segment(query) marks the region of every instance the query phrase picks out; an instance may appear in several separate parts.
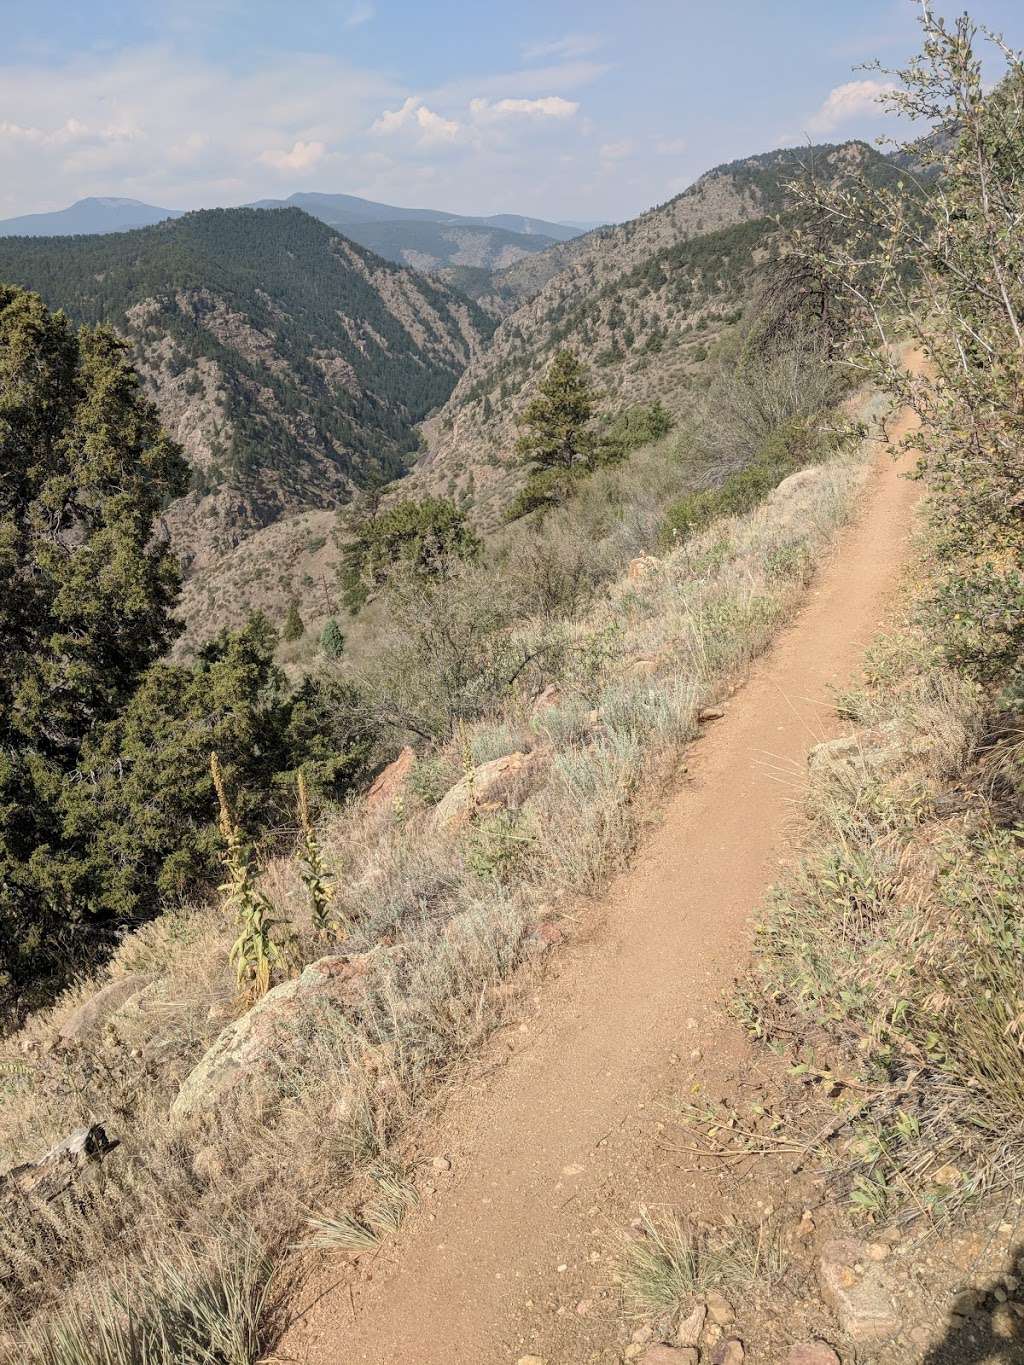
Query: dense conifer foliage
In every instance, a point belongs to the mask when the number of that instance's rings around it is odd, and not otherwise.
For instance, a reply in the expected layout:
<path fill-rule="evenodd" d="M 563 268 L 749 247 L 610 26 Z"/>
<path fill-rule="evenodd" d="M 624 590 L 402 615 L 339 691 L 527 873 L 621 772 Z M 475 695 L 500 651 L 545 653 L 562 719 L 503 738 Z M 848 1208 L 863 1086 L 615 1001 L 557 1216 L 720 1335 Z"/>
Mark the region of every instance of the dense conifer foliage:
<path fill-rule="evenodd" d="M 214 800 L 207 768 L 210 749 L 218 749 L 255 829 L 271 821 L 279 777 L 304 763 L 320 789 L 341 792 L 368 752 L 348 691 L 306 680 L 293 692 L 273 662 L 274 634 L 261 620 L 208 646 L 194 669 L 159 662 L 178 631 L 172 613 L 179 583 L 178 568 L 158 525 L 161 508 L 185 487 L 188 472 L 179 448 L 166 437 L 118 338 L 106 326 L 74 328 L 62 313 L 50 314 L 37 295 L 0 285 L 0 693 L 0 1012 L 11 1007 L 29 986 L 38 993 L 105 952 L 123 927 L 155 913 L 169 896 L 183 896 L 208 883 L 214 872 Z"/>

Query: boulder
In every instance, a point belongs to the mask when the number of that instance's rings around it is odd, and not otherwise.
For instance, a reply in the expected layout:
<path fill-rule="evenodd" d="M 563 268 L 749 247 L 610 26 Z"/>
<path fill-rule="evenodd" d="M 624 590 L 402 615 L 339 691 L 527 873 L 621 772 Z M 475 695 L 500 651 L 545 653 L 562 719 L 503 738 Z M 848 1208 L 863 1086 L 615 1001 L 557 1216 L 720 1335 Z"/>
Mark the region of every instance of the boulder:
<path fill-rule="evenodd" d="M 107 1021 L 120 1009 L 150 984 L 152 977 L 145 974 L 130 974 L 115 979 L 82 1001 L 59 1026 L 57 1031 L 58 1037 L 63 1043 L 82 1043 L 99 1034 Z"/>
<path fill-rule="evenodd" d="M 771 504 L 784 503 L 790 501 L 793 497 L 818 481 L 822 471 L 820 466 L 812 466 L 799 470 L 783 479 L 772 491 L 767 501 Z"/>
<path fill-rule="evenodd" d="M 416 753 L 411 746 L 405 745 L 399 754 L 375 779 L 366 794 L 366 804 L 371 810 L 386 810 L 392 808 L 396 800 L 404 793 L 416 763 Z"/>
<path fill-rule="evenodd" d="M 563 698 L 563 693 L 557 683 L 547 684 L 534 701 L 531 713 L 533 717 L 537 717 L 547 710 L 560 704 Z"/>
<path fill-rule="evenodd" d="M 479 812 L 504 808 L 516 808 L 535 786 L 547 761 L 547 754 L 540 750 L 505 755 L 477 767 L 467 774 L 444 796 L 435 809 L 432 817 L 435 828 L 449 831 L 461 828 Z"/>
<path fill-rule="evenodd" d="M 894 1301 L 894 1283 L 886 1265 L 871 1259 L 865 1246 L 852 1238 L 829 1241 L 822 1249 L 818 1264 L 818 1275 L 824 1300 L 835 1314 L 843 1331 L 857 1343 L 866 1343 L 893 1336 L 901 1327 L 901 1318 Z"/>
<path fill-rule="evenodd" d="M 214 1118 L 225 1106 L 266 1104 L 273 1101 L 283 1065 L 292 1065 L 306 1048 L 317 1017 L 326 1011 L 343 1012 L 361 1001 L 372 954 L 328 956 L 306 967 L 300 976 L 276 986 L 242 1016 L 225 1027 L 182 1084 L 171 1108 L 171 1118 L 182 1123 Z"/>
<path fill-rule="evenodd" d="M 662 664 L 658 657 L 650 655 L 641 655 L 628 660 L 624 666 L 624 671 L 627 676 L 635 678 L 650 678 L 658 673 Z"/>

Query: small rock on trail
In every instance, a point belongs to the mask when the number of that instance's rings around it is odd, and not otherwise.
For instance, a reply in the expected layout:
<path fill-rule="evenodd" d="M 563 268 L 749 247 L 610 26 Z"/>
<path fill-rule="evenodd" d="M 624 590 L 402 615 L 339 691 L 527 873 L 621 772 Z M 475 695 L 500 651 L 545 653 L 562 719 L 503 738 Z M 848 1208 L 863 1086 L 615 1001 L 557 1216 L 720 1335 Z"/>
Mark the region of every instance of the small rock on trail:
<path fill-rule="evenodd" d="M 676 1333 L 676 1346 L 690 1348 L 698 1346 L 708 1309 L 704 1303 L 698 1303 L 687 1317 L 680 1319 Z"/>
<path fill-rule="evenodd" d="M 818 1272 L 823 1298 L 836 1315 L 843 1331 L 859 1344 L 893 1336 L 900 1329 L 901 1319 L 894 1304 L 892 1278 L 885 1266 L 871 1258 L 867 1246 L 852 1239 L 829 1241 L 822 1249 L 818 1266 Z"/>

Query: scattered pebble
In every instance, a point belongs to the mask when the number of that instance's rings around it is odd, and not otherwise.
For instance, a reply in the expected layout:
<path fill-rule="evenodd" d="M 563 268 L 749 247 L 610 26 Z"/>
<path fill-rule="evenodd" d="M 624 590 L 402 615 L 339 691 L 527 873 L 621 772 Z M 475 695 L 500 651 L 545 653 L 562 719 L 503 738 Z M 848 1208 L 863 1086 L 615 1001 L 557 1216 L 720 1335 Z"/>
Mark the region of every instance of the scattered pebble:
<path fill-rule="evenodd" d="M 703 1303 L 698 1303 L 687 1317 L 680 1319 L 675 1336 L 676 1344 L 681 1347 L 695 1347 L 699 1345 L 701 1334 L 707 1314 L 707 1306 Z"/>
<path fill-rule="evenodd" d="M 712 1291 L 706 1295 L 706 1304 L 707 1312 L 713 1322 L 722 1327 L 729 1326 L 735 1319 L 735 1313 L 732 1305 L 720 1292 Z"/>

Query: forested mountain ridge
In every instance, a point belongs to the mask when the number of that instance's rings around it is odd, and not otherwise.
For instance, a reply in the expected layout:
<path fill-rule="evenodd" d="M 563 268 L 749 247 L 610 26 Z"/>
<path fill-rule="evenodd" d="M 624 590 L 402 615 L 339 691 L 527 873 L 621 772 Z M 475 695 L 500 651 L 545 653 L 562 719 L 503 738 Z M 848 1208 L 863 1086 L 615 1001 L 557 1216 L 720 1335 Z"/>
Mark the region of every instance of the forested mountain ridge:
<path fill-rule="evenodd" d="M 62 307 L 78 322 L 109 322 L 124 336 L 169 431 L 183 446 L 193 470 L 193 489 L 166 513 L 176 547 L 187 568 L 212 561 L 253 531 L 291 513 L 338 505 L 358 486 L 391 478 L 403 471 L 417 443 L 416 424 L 445 398 L 492 325 L 480 309 L 448 288 L 379 258 L 296 208 L 272 212 L 231 209 L 200 211 L 135 232 L 60 239 L 25 237 L 0 240 L 0 278 L 36 290 L 52 307 Z"/>
<path fill-rule="evenodd" d="M 893 165 L 864 142 L 769 152 L 717 167 L 673 199 L 620 226 L 604 228 L 524 260 L 482 281 L 475 292 L 484 306 L 504 316 L 488 345 L 472 361 L 440 414 L 426 424 L 427 447 L 412 476 L 413 486 L 472 502 L 475 518 L 486 526 L 500 520 L 522 478 L 512 455 L 517 417 L 557 348 L 568 344 L 591 366 L 612 408 L 657 399 L 671 411 L 686 407 L 690 381 L 722 327 L 737 319 L 752 294 L 752 272 L 768 260 L 789 183 L 811 164 L 823 179 L 863 171 L 870 176 L 894 176 Z"/>

